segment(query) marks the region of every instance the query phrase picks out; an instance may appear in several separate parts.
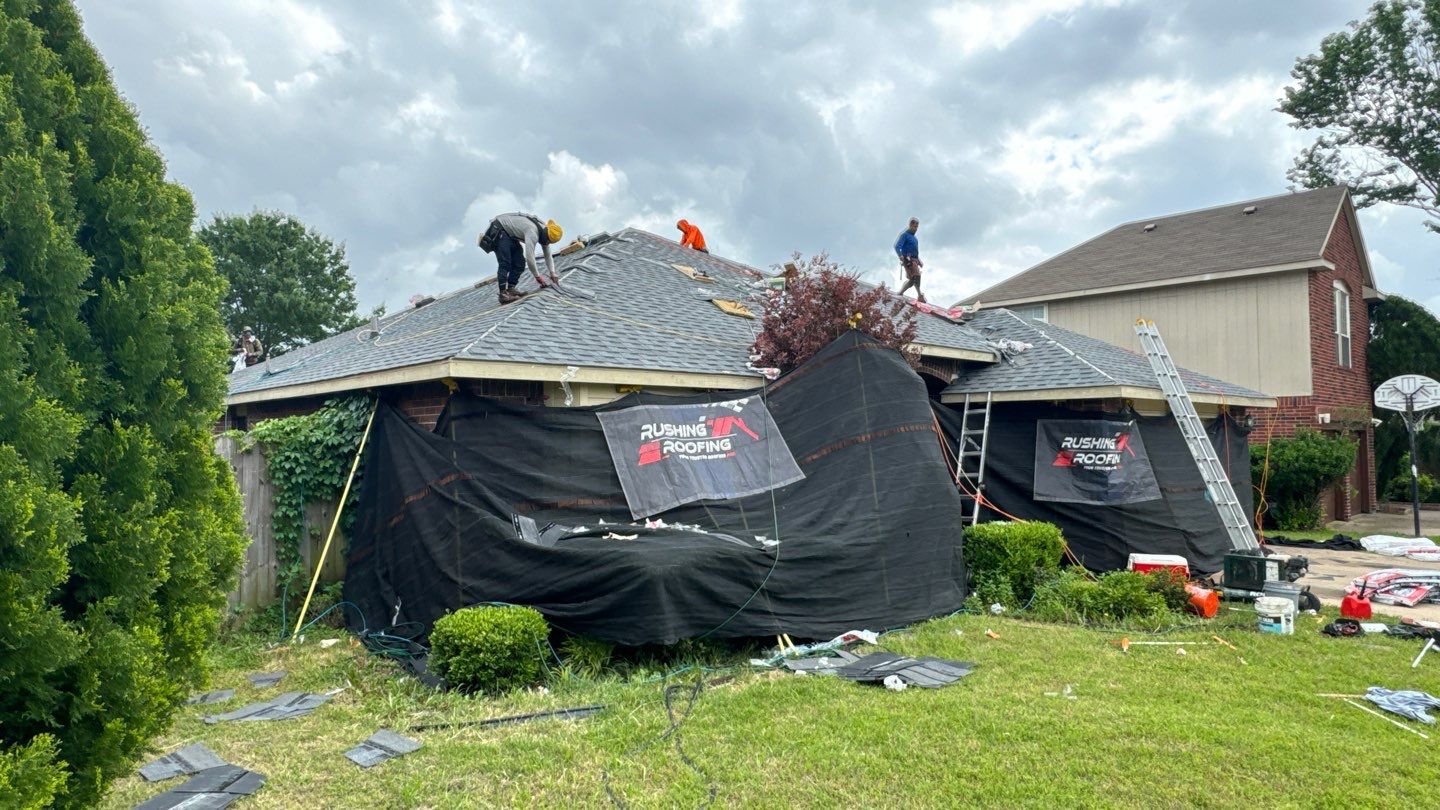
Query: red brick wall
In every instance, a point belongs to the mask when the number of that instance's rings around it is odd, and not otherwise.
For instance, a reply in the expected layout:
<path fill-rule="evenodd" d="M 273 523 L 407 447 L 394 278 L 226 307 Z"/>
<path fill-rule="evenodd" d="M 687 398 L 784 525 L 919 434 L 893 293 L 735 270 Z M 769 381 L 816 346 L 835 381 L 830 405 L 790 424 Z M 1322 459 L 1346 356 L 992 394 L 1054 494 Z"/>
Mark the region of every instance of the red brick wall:
<path fill-rule="evenodd" d="M 1332 509 L 1332 496 L 1324 497 L 1327 518 L 1344 520 L 1375 502 L 1373 432 L 1369 423 L 1371 404 L 1366 353 L 1369 331 L 1368 313 L 1363 291 L 1365 280 L 1359 258 L 1358 246 L 1347 215 L 1337 218 L 1323 257 L 1335 265 L 1335 270 L 1310 271 L 1309 296 L 1312 396 L 1279 397 L 1274 412 L 1256 411 L 1260 427 L 1250 435 L 1252 442 L 1264 442 L 1268 436 L 1285 437 L 1302 427 L 1345 432 L 1361 441 L 1357 463 L 1365 466 L 1367 483 L 1349 475 L 1339 487 L 1367 490 L 1346 500 L 1339 510 Z M 1348 369 L 1339 365 L 1334 326 L 1333 290 L 1336 279 L 1344 283 L 1350 293 L 1351 365 Z M 1330 413 L 1330 424 L 1320 424 L 1318 414 Z"/>

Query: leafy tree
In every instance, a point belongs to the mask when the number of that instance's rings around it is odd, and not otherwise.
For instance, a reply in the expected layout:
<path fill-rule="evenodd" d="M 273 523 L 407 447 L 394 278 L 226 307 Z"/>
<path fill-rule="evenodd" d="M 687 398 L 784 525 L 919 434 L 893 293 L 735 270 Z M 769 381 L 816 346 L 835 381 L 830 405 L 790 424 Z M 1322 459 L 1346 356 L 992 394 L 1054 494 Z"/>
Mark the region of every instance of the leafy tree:
<path fill-rule="evenodd" d="M 1440 380 L 1440 320 L 1421 304 L 1397 295 L 1392 295 L 1370 306 L 1371 338 L 1367 348 L 1367 361 L 1372 389 L 1389 379 L 1402 374 L 1420 374 Z M 1408 500 L 1409 472 L 1408 453 L 1408 436 L 1400 414 L 1388 411 L 1377 411 L 1376 415 L 1383 420 L 1375 432 L 1375 444 L 1378 491 L 1387 492 L 1397 477 L 1403 476 Z M 1431 422 L 1417 436 L 1418 464 L 1425 472 L 1440 473 L 1440 433 Z"/>
<path fill-rule="evenodd" d="M 919 355 L 912 347 L 917 330 L 914 311 L 883 286 L 875 287 L 864 284 L 856 273 L 843 270 L 824 253 L 802 262 L 797 254 L 791 264 L 798 269 L 788 275 L 784 290 L 771 292 L 764 305 L 760 333 L 753 346 L 759 366 L 779 368 L 783 373 L 798 366 L 855 325 L 860 330 L 902 353 L 913 367 L 918 364 Z"/>
<path fill-rule="evenodd" d="M 223 305 L 224 320 L 232 335 L 238 336 L 246 325 L 252 327 L 267 351 L 282 352 L 362 324 L 356 313 L 355 285 L 343 247 L 288 214 L 272 211 L 256 211 L 247 216 L 217 215 L 198 234 L 214 255 L 216 268 L 230 283 Z"/>
<path fill-rule="evenodd" d="M 1440 96 L 1440 0 L 1384 0 L 1373 5 L 1367 18 L 1351 24 L 1349 30 L 1325 37 L 1318 53 L 1299 59 L 1292 71 L 1297 86 L 1287 87 L 1279 109 L 1293 117 L 1295 128 L 1319 131 L 1318 139 L 1299 156 L 1289 174 L 1290 180 L 1312 188 L 1344 183 L 1351 187 L 1357 207 L 1388 202 L 1414 207 L 1440 219 L 1440 110 L 1436 101 Z M 1425 223 L 1433 231 L 1440 231 L 1440 220 Z"/>
<path fill-rule="evenodd" d="M 204 679 L 203 654 L 213 637 L 244 546 L 239 500 L 229 468 L 213 451 L 210 428 L 222 409 L 227 342 L 217 309 L 225 287 L 191 228 L 195 212 L 188 192 L 164 179 L 164 164 L 111 82 L 106 67 L 84 36 L 70 0 L 5 0 L 0 5 L 0 638 L 0 797 L 23 806 L 94 805 L 110 778 L 127 771 L 150 737 L 166 728 L 174 709 Z"/>

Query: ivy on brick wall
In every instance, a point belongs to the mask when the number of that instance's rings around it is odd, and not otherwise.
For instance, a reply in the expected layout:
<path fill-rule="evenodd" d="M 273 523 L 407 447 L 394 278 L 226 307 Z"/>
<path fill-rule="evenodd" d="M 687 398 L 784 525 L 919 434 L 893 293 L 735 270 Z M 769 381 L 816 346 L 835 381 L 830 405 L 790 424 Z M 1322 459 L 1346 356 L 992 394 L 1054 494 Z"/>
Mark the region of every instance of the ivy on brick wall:
<path fill-rule="evenodd" d="M 331 399 L 313 413 L 266 420 L 259 423 L 247 434 L 247 443 L 260 445 L 264 449 L 273 495 L 272 525 L 277 559 L 277 586 L 295 592 L 303 587 L 301 551 L 305 528 L 305 508 L 308 503 L 339 498 L 373 404 L 371 398 L 360 396 Z M 357 473 L 347 504 L 343 505 L 342 529 L 348 532 L 353 519 L 353 505 L 358 497 L 361 472 Z"/>

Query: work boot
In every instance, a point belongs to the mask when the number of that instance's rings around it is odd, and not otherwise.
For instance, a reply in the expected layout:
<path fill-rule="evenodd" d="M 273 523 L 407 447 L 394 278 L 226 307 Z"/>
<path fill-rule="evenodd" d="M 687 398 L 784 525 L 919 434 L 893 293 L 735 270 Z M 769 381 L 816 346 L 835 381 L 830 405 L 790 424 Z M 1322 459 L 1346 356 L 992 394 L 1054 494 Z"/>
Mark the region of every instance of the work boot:
<path fill-rule="evenodd" d="M 518 296 L 514 291 L 507 287 L 500 287 L 498 293 L 498 300 L 501 305 L 511 303 L 517 300 Z"/>
<path fill-rule="evenodd" d="M 917 293 L 917 298 L 919 303 L 928 303 L 926 298 L 923 294 Z"/>

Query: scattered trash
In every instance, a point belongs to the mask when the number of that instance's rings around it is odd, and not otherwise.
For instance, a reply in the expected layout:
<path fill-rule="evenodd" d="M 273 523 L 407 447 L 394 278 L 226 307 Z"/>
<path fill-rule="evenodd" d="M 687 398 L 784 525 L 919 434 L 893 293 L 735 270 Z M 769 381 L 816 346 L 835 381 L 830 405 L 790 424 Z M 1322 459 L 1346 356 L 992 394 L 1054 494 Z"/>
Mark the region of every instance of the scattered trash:
<path fill-rule="evenodd" d="M 494 718 L 412 725 L 409 730 L 418 731 L 476 726 L 485 727 L 522 723 L 547 719 L 579 719 L 591 716 L 607 708 L 605 703 L 585 706 Z"/>
<path fill-rule="evenodd" d="M 1435 723 L 1435 719 L 1427 713 L 1425 709 L 1440 708 L 1440 698 L 1417 690 L 1394 691 L 1377 686 L 1367 689 L 1365 698 L 1385 710 L 1431 725 Z"/>
<path fill-rule="evenodd" d="M 1182 647 L 1176 647 L 1176 655 L 1183 656 L 1187 655 L 1186 650 Z"/>
<path fill-rule="evenodd" d="M 843 650 L 838 650 L 831 655 L 803 658 L 785 658 L 781 665 L 790 671 L 802 674 L 835 674 L 842 666 L 857 661 L 860 657 Z"/>
<path fill-rule="evenodd" d="M 889 652 L 875 652 L 840 667 L 836 672 L 840 677 L 859 682 L 880 683 L 890 676 L 898 676 L 905 684 L 929 688 L 936 688 L 947 685 L 969 674 L 975 665 L 971 663 L 931 657 L 913 658 Z"/>
<path fill-rule="evenodd" d="M 908 684 L 897 675 L 890 675 L 885 677 L 882 683 L 887 690 L 896 691 L 902 691 L 906 689 Z"/>
<path fill-rule="evenodd" d="M 252 703 L 231 712 L 217 715 L 205 716 L 204 723 L 211 724 L 233 721 L 260 721 L 288 719 L 305 715 L 312 712 L 342 690 L 337 689 L 324 693 L 312 693 L 292 692 L 284 693 L 270 700 Z"/>
<path fill-rule="evenodd" d="M 954 629 L 953 634 L 957 636 L 963 636 L 965 632 L 961 629 Z"/>
<path fill-rule="evenodd" d="M 205 745 L 198 743 L 193 743 L 176 751 L 158 758 L 142 766 L 139 770 L 140 775 L 148 782 L 160 781 L 182 775 L 194 774 L 207 769 L 229 765 Z"/>
<path fill-rule="evenodd" d="M 1066 684 L 1064 687 L 1062 692 L 1045 692 L 1044 695 L 1048 697 L 1062 697 L 1069 700 L 1078 700 L 1078 696 L 1073 694 L 1073 684 Z"/>
<path fill-rule="evenodd" d="M 1367 633 L 1383 633 L 1387 632 L 1389 626 L 1384 623 L 1378 622 L 1361 622 L 1360 625 L 1363 631 Z"/>
<path fill-rule="evenodd" d="M 990 605 L 989 610 L 993 615 L 1002 615 L 1005 611 L 1005 606 L 997 602 Z"/>
<path fill-rule="evenodd" d="M 175 808 L 192 808 L 208 810 L 224 808 L 241 797 L 253 794 L 265 783 L 267 777 L 236 765 L 224 765 L 200 771 L 188 781 L 137 806 L 134 810 L 171 810 Z"/>
<path fill-rule="evenodd" d="M 287 673 L 283 671 L 267 672 L 253 673 L 246 676 L 252 685 L 257 688 L 267 688 L 272 687 L 278 684 L 280 680 L 284 678 Z"/>
<path fill-rule="evenodd" d="M 338 643 L 340 639 L 336 638 L 331 638 L 327 639 L 324 639 L 319 642 L 319 646 L 322 648 L 328 648 L 333 646 Z"/>
<path fill-rule="evenodd" d="M 873 645 L 878 643 L 878 635 L 874 631 L 864 630 L 852 630 L 841 634 L 828 641 L 803 645 L 785 644 L 783 639 L 779 636 L 778 652 L 765 659 L 755 658 L 750 660 L 751 666 L 776 666 L 788 658 L 805 656 L 811 653 L 837 650 L 844 646 L 856 643 L 863 643 Z"/>
<path fill-rule="evenodd" d="M 191 696 L 186 702 L 187 705 L 207 705 L 226 701 L 234 697 L 235 693 L 235 689 L 225 689 L 221 690 L 216 690 Z"/>
<path fill-rule="evenodd" d="M 350 760 L 363 768 L 370 768 L 387 760 L 408 754 L 422 747 L 421 742 L 386 729 L 381 729 L 344 754 Z"/>
<path fill-rule="evenodd" d="M 984 632 L 986 636 L 992 639 L 999 639 L 1000 635 L 991 629 L 986 628 L 988 629 Z"/>
<path fill-rule="evenodd" d="M 1358 621 L 1351 619 L 1340 618 L 1323 627 L 1320 633 L 1334 637 L 1349 637 L 1361 635 L 1365 632 L 1363 625 Z"/>

